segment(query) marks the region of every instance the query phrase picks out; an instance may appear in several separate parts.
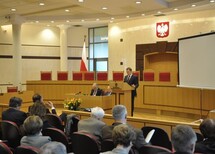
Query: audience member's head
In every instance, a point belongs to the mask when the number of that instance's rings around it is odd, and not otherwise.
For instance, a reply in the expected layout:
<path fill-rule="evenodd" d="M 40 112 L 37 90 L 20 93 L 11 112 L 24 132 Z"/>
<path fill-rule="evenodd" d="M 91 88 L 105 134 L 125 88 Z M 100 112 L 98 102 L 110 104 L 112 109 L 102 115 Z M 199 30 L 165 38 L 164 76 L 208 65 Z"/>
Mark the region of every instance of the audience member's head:
<path fill-rule="evenodd" d="M 114 127 L 112 135 L 114 144 L 116 145 L 114 146 L 118 146 L 120 145 L 124 147 L 124 148 L 131 147 L 132 145 L 132 141 L 135 140 L 135 133 L 132 128 L 130 128 L 125 124 L 121 124 L 119 125 L 115 127 Z"/>
<path fill-rule="evenodd" d="M 9 102 L 9 107 L 20 109 L 20 107 L 22 103 L 22 99 L 17 97 L 12 97 Z"/>
<path fill-rule="evenodd" d="M 94 88 L 94 90 L 98 88 L 98 84 L 97 83 L 93 83 L 92 88 L 93 90 Z"/>
<path fill-rule="evenodd" d="M 30 116 L 24 121 L 23 128 L 24 126 L 24 130 L 26 134 L 27 135 L 36 135 L 40 133 L 42 129 L 43 125 L 43 122 L 39 116 Z"/>
<path fill-rule="evenodd" d="M 30 115 L 36 115 L 40 117 L 42 119 L 45 117 L 46 113 L 46 107 L 43 103 L 37 102 L 33 104 L 30 109 Z"/>
<path fill-rule="evenodd" d="M 67 153 L 65 145 L 59 142 L 54 142 L 56 141 L 52 142 L 46 144 L 39 149 L 41 150 L 39 154 L 67 154 Z"/>
<path fill-rule="evenodd" d="M 215 139 L 215 119 L 206 119 L 201 123 L 199 128 L 204 138 L 210 138 Z"/>
<path fill-rule="evenodd" d="M 115 121 L 122 122 L 122 123 L 126 123 L 127 115 L 127 110 L 125 106 L 123 105 L 116 105 L 112 110 L 112 115 Z"/>
<path fill-rule="evenodd" d="M 37 102 L 43 102 L 43 99 L 41 95 L 37 93 L 33 95 L 32 100 L 34 103 Z"/>
<path fill-rule="evenodd" d="M 99 120 L 102 120 L 104 116 L 104 112 L 105 113 L 103 109 L 100 107 L 95 107 L 91 109 L 91 117 L 95 118 Z"/>
<path fill-rule="evenodd" d="M 171 140 L 174 148 L 176 152 L 184 152 L 192 154 L 193 153 L 195 148 L 195 144 L 197 139 L 196 135 L 194 131 L 190 126 L 184 125 L 179 125 L 175 127 L 172 132 Z"/>

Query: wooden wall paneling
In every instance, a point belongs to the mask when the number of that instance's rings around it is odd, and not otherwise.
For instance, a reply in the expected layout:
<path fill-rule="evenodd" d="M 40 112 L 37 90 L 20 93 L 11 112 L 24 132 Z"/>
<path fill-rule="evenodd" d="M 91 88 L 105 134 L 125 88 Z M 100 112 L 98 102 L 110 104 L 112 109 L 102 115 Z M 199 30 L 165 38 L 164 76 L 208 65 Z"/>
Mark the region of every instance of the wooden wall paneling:
<path fill-rule="evenodd" d="M 207 110 L 207 111 L 215 109 L 215 90 L 209 90 L 203 89 L 202 92 L 202 108 L 203 110 Z"/>

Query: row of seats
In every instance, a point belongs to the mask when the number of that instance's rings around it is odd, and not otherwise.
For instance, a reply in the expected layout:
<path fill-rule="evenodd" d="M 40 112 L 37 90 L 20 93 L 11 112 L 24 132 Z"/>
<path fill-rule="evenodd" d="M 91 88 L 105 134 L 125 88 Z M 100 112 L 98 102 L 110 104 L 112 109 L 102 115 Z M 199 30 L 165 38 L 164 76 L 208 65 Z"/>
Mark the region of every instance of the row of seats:
<path fill-rule="evenodd" d="M 68 152 L 73 152 L 76 154 L 87 154 L 85 153 L 99 154 L 100 151 L 104 152 L 105 151 L 109 151 L 113 149 L 114 145 L 112 140 L 106 140 L 102 141 L 101 146 L 101 150 L 100 150 L 96 140 L 95 136 L 89 134 L 84 132 L 77 132 L 77 127 L 79 119 L 77 117 L 73 117 L 76 119 L 70 128 L 72 131 L 68 134 L 63 131 L 61 118 L 60 120 L 58 116 L 52 114 L 48 114 L 46 118 L 55 128 L 48 128 L 43 130 L 42 133 L 45 136 L 50 136 L 52 140 L 63 143 L 66 147 Z M 156 131 L 149 142 L 153 145 L 148 145 L 144 146 L 139 150 L 140 154 L 154 154 L 159 152 L 163 152 L 172 153 L 172 146 L 168 136 L 166 132 L 162 129 L 155 127 L 142 127 L 142 131 L 145 138 L 149 132 L 154 129 Z M 15 123 L 8 121 L 2 121 L 1 124 L 2 140 L 7 140 L 7 145 L 11 147 L 16 151 L 17 147 L 24 154 L 23 150 L 30 154 L 38 154 L 29 152 L 29 150 L 38 152 L 35 148 L 24 146 L 19 146 L 20 139 L 21 139 L 19 127 Z M 0 153 L 3 154 L 1 150 L 10 149 L 4 144 L 0 144 Z M 203 140 L 203 137 L 199 134 L 197 134 L 197 142 Z"/>
<path fill-rule="evenodd" d="M 94 80 L 103 81 L 107 81 L 108 79 L 108 72 L 97 72 L 95 77 L 95 72 L 91 72 L 87 71 L 88 72 L 72 72 L 72 79 L 75 80 L 83 80 L 90 81 Z M 160 72 L 159 75 L 159 81 L 164 82 L 170 82 L 171 80 L 171 76 L 170 72 Z M 124 72 L 122 71 L 113 71 L 112 75 L 113 79 L 113 81 L 123 81 L 124 77 Z M 154 81 L 155 79 L 155 73 L 153 72 L 143 72 L 143 80 L 146 81 Z M 52 80 L 52 71 L 41 71 L 40 78 L 41 76 L 41 80 Z M 68 80 L 68 71 L 58 71 L 57 74 L 57 80 Z M 133 75 L 137 76 L 140 81 L 140 71 L 133 71 Z"/>

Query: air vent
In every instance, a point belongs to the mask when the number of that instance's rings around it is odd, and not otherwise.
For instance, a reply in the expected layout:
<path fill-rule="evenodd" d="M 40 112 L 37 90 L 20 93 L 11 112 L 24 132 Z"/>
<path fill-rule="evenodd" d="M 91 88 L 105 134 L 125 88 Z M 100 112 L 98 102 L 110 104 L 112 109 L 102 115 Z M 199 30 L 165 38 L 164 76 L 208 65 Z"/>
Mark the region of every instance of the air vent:
<path fill-rule="evenodd" d="M 82 27 L 82 25 L 73 25 L 73 27 Z"/>
<path fill-rule="evenodd" d="M 155 17 L 166 16 L 165 14 L 156 14 L 154 15 Z"/>

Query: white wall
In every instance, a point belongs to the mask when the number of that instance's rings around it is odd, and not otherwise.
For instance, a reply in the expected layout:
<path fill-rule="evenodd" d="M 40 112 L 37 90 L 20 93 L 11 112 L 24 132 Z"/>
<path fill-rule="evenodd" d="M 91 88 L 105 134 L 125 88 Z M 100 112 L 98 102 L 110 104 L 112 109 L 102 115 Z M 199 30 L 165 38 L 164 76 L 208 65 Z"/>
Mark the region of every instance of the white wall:
<path fill-rule="evenodd" d="M 136 44 L 141 44 L 154 43 L 158 41 L 164 41 L 173 42 L 178 41 L 178 38 L 195 35 L 201 33 L 206 33 L 212 31 L 210 30 L 215 30 L 215 10 L 213 11 L 204 11 L 200 12 L 190 13 L 175 15 L 169 15 L 161 17 L 157 17 L 145 18 L 133 20 L 124 21 L 122 22 L 109 24 L 109 74 L 112 74 L 112 70 L 117 71 L 125 70 L 126 67 L 131 66 L 135 71 L 136 65 Z M 170 21 L 170 33 L 168 37 L 164 38 L 157 38 L 156 31 L 155 27 L 157 22 L 161 22 Z M 124 61 L 124 65 L 120 65 L 120 61 Z M 121 38 L 123 38 L 123 42 L 119 42 Z M 110 79 L 112 78 L 112 75 L 109 75 Z"/>
<path fill-rule="evenodd" d="M 22 83 L 24 83 L 28 80 L 40 80 L 40 71 L 45 71 L 49 70 L 53 72 L 52 75 L 53 80 L 56 80 L 56 74 L 60 69 L 60 59 L 35 59 L 35 57 L 60 57 L 60 46 L 59 48 L 60 40 L 60 29 L 57 27 L 48 27 L 34 24 L 34 25 L 27 24 L 23 24 L 21 32 L 21 45 L 22 43 L 21 52 L 21 56 L 32 56 L 33 58 L 22 59 Z M 68 57 L 81 57 L 82 49 L 83 45 L 84 35 L 88 36 L 88 28 L 78 27 L 72 27 L 68 29 Z M 12 26 L 10 25 L 2 28 L 7 28 L 7 31 L 0 30 L 0 56 L 5 55 L 13 55 L 13 49 Z M 13 83 L 13 71 L 17 68 L 14 68 L 13 59 L 9 58 L 0 58 L 0 84 Z M 75 60 L 73 59 L 68 61 L 69 78 L 71 79 L 71 71 L 78 71 L 80 64 L 80 60 Z M 0 86 L 1 89 L 6 90 L 6 86 Z"/>

